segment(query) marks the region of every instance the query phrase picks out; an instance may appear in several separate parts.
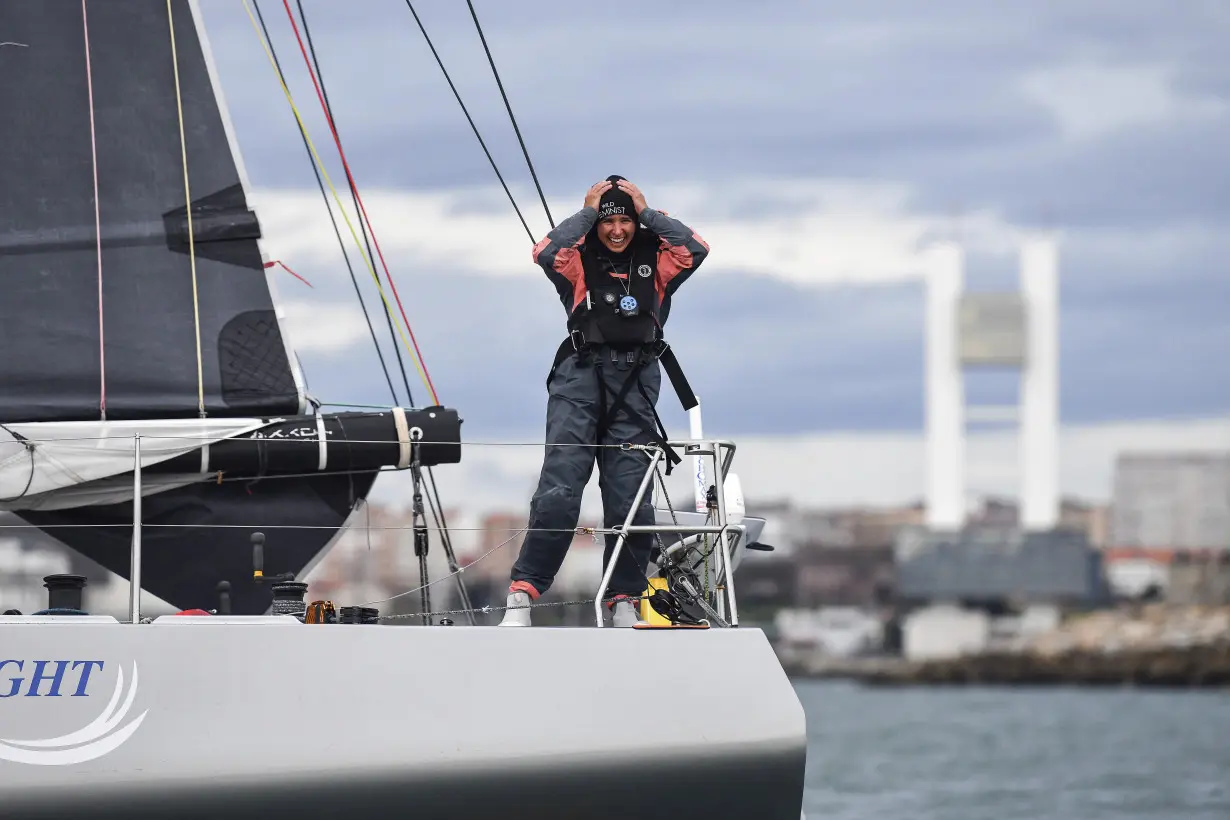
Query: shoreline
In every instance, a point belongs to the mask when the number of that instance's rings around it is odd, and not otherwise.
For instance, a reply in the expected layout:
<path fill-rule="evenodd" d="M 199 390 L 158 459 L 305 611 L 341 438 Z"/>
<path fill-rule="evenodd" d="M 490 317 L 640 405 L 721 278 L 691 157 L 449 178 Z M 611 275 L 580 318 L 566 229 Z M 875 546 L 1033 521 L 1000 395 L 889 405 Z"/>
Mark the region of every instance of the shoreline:
<path fill-rule="evenodd" d="M 1008 644 L 950 656 L 911 660 L 901 656 L 831 657 L 809 650 L 780 648 L 777 654 L 788 676 L 804 679 L 846 679 L 870 686 L 967 685 L 1190 688 L 1211 689 L 1230 688 L 1230 606 L 1173 606 L 1150 604 L 1084 613 L 1070 618 L 1056 628 L 1033 636 L 1020 636 Z"/>
<path fill-rule="evenodd" d="M 1211 689 L 1230 688 L 1230 639 L 1198 646 L 1125 649 L 1111 652 L 1095 650 L 1074 650 L 1052 653 L 997 651 L 946 659 L 911 661 L 899 657 L 817 658 L 781 662 L 790 678 L 818 680 L 848 680 L 873 687 L 916 686 L 1078 686 L 1096 688 L 1127 686 L 1152 688 Z"/>

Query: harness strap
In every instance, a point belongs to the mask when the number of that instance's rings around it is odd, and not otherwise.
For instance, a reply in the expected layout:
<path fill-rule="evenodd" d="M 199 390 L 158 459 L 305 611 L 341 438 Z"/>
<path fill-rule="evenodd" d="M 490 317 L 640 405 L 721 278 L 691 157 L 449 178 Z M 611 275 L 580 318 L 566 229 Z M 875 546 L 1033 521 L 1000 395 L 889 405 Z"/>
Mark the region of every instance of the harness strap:
<path fill-rule="evenodd" d="M 626 407 L 626 398 L 631 388 L 635 384 L 649 406 L 657 427 L 656 431 L 642 423 L 642 429 L 652 439 L 657 438 L 664 449 L 667 461 L 666 474 L 670 475 L 674 466 L 682 461 L 679 455 L 666 443 L 669 437 L 653 403 L 639 380 L 639 374 L 651 356 L 656 357 L 666 373 L 684 409 L 688 411 L 699 404 L 672 349 L 664 340 L 659 340 L 646 351 L 640 351 L 637 362 L 629 369 L 628 377 L 608 408 L 606 404 L 606 387 L 602 373 L 598 372 L 599 406 L 598 430 L 604 429 L 609 417 L 613 417 L 619 410 Z M 561 363 L 571 356 L 580 355 L 588 350 L 582 334 L 574 330 L 563 340 L 558 348 L 546 380 L 548 388 Z M 595 368 L 601 370 L 602 356 L 594 355 Z M 629 417 L 639 422 L 629 409 Z"/>
<path fill-rule="evenodd" d="M 555 375 L 560 364 L 564 361 L 571 355 L 578 353 L 578 349 L 574 346 L 573 337 L 565 338 L 557 350 L 554 360 L 546 379 L 546 384 L 549 388 L 551 382 Z"/>
<path fill-rule="evenodd" d="M 654 352 L 671 382 L 684 410 L 689 410 L 697 406 L 698 402 L 671 347 L 664 341 L 659 341 L 654 346 Z M 558 348 L 546 380 L 547 387 L 556 373 L 560 364 L 572 355 L 580 352 L 585 346 L 581 334 L 572 334 L 563 340 Z"/>
<path fill-rule="evenodd" d="M 652 441 L 656 438 L 663 448 L 667 461 L 666 474 L 670 475 L 675 465 L 681 463 L 681 458 L 667 442 L 668 436 L 653 404 L 640 381 L 639 375 L 648 360 L 643 353 L 629 370 L 628 376 L 608 408 L 606 404 L 606 388 L 602 368 L 602 357 L 595 355 L 594 360 L 598 384 L 599 402 L 598 430 L 604 429 L 609 420 L 617 415 L 620 409 L 626 409 L 629 419 L 639 424 Z M 658 427 L 655 431 L 634 415 L 626 403 L 626 398 L 634 384 L 648 404 Z"/>
<path fill-rule="evenodd" d="M 663 369 L 667 374 L 680 400 L 684 410 L 689 410 L 698 406 L 698 402 L 683 372 L 673 351 L 665 341 L 660 341 L 659 345 L 661 349 L 656 353 Z"/>

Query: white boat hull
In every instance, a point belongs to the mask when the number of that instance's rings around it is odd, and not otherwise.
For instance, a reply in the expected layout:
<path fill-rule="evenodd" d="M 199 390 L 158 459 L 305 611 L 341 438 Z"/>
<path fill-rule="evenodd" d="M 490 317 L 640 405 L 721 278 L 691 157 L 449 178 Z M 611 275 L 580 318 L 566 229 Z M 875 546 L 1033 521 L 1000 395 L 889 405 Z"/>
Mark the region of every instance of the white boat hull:
<path fill-rule="evenodd" d="M 806 737 L 803 708 L 764 634 L 756 629 L 663 630 L 356 625 L 303 625 L 291 618 L 165 617 L 137 626 L 99 617 L 29 617 L 0 619 L 0 805 L 11 818 L 315 817 L 564 818 L 634 816 L 642 819 L 687 817 L 798 818 L 801 813 Z M 69 734 L 75 745 L 61 750 L 54 739 Z"/>

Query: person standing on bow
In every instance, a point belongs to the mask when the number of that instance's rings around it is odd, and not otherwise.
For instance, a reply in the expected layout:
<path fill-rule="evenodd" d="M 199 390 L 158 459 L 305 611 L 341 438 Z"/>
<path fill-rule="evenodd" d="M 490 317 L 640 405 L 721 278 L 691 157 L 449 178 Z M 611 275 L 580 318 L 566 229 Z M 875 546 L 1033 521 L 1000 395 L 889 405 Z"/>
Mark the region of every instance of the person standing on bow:
<path fill-rule="evenodd" d="M 687 225 L 649 206 L 636 184 L 614 174 L 589 188 L 583 206 L 533 247 L 533 258 L 556 288 L 568 316 L 569 337 L 561 344 L 547 380 L 546 451 L 537 488 L 531 502 L 527 534 L 511 574 L 507 613 L 500 626 L 530 626 L 530 603 L 550 588 L 573 539 L 584 491 L 597 461 L 605 528 L 623 524 L 651 459 L 646 450 L 620 448 L 620 444 L 666 443 L 667 437 L 655 410 L 661 384 L 661 361 L 687 410 L 697 404 L 660 332 L 669 314 L 671 297 L 707 257 L 710 246 Z M 610 580 L 607 603 L 615 626 L 631 626 L 639 620 L 633 601 L 644 593 L 652 537 L 642 532 L 627 537 Z M 654 514 L 650 492 L 645 493 L 632 524 L 653 525 Z M 609 565 L 617 536 L 607 534 L 603 566 Z M 680 459 L 670 450 L 667 471 Z"/>

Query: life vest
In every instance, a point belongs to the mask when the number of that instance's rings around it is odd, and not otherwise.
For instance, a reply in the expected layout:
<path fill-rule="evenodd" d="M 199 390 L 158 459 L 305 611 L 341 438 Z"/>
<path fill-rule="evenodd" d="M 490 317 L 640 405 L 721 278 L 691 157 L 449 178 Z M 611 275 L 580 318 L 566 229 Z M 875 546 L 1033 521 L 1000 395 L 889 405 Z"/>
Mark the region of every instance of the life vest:
<path fill-rule="evenodd" d="M 586 295 L 569 316 L 568 329 L 578 346 L 599 344 L 619 348 L 632 348 L 650 345 L 661 339 L 660 308 L 657 284 L 658 238 L 641 228 L 633 240 L 626 279 L 611 275 L 610 264 L 601 258 L 603 249 L 587 242 L 580 254 L 585 277 Z"/>
<path fill-rule="evenodd" d="M 612 416 L 625 406 L 625 399 L 631 387 L 636 386 L 648 401 L 638 377 L 640 369 L 651 359 L 657 359 L 667 374 L 686 411 L 698 403 L 672 351 L 663 338 L 659 314 L 661 308 L 657 286 L 658 236 L 640 227 L 633 239 L 626 280 L 610 274 L 595 235 L 591 234 L 580 252 L 587 294 L 568 316 L 569 336 L 560 345 L 546 381 L 549 386 L 560 364 L 570 356 L 579 355 L 596 344 L 627 351 L 628 377 L 608 408 L 603 377 L 598 378 L 599 429 L 603 429 L 608 413 Z M 644 426 L 651 439 L 660 443 L 667 459 L 666 473 L 668 477 L 681 458 L 668 443 L 669 438 L 653 404 L 649 402 L 657 429 Z M 595 357 L 594 364 L 602 367 L 602 357 Z"/>

